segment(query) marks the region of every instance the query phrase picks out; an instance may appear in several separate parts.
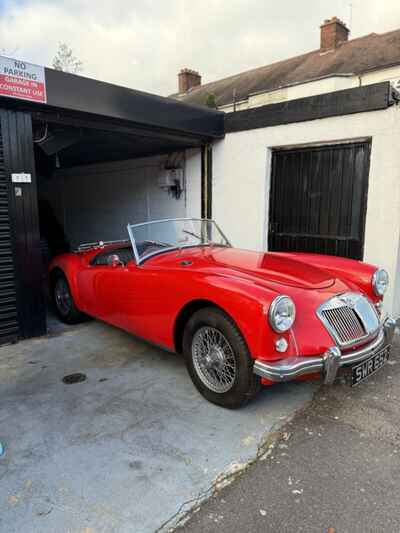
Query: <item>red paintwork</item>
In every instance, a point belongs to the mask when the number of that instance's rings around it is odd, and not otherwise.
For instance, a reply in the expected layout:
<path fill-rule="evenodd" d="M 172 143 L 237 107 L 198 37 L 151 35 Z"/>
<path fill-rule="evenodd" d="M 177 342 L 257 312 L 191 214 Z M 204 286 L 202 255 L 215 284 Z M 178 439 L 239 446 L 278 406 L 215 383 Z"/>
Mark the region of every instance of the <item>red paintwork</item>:
<path fill-rule="evenodd" d="M 287 253 L 261 253 L 232 248 L 210 247 L 194 247 L 175 251 L 166 252 L 149 259 L 139 267 L 132 261 L 125 267 L 91 266 L 89 261 L 104 248 L 77 253 L 65 254 L 55 258 L 50 265 L 50 269 L 59 268 L 64 272 L 69 282 L 76 306 L 83 312 L 117 326 L 171 350 L 175 350 L 174 334 L 177 318 L 184 307 L 197 300 L 206 300 L 223 309 L 235 322 L 246 340 L 252 357 L 268 361 L 274 361 L 294 355 L 315 355 L 323 353 L 333 344 L 333 340 L 314 312 L 320 304 L 336 294 L 354 290 L 364 292 L 374 303 L 378 300 L 371 287 L 371 279 L 376 267 L 357 261 L 336 257 L 311 254 Z M 282 335 L 276 334 L 269 325 L 267 315 L 270 303 L 279 294 L 287 294 L 294 300 L 297 310 L 296 320 L 292 330 Z M 290 348 L 283 354 L 276 352 L 273 341 L 282 336 L 288 340 Z M 186 267 L 180 263 L 184 260 L 189 260 L 193 263 Z"/>

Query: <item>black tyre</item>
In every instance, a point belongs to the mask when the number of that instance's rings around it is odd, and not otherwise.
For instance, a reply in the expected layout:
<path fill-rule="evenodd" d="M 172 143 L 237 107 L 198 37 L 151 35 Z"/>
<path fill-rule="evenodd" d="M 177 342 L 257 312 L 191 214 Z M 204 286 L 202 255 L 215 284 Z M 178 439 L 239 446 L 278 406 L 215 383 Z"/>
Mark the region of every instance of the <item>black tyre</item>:
<path fill-rule="evenodd" d="M 217 308 L 209 307 L 197 311 L 189 320 L 185 328 L 183 339 L 183 350 L 188 371 L 195 386 L 204 397 L 211 402 L 227 408 L 236 408 L 240 407 L 256 396 L 260 386 L 260 378 L 253 373 L 253 361 L 250 356 L 245 340 L 232 319 L 225 313 Z"/>
<path fill-rule="evenodd" d="M 52 293 L 53 301 L 57 314 L 61 321 L 67 324 L 76 324 L 83 321 L 85 319 L 85 315 L 76 307 L 67 279 L 64 274 L 60 272 L 54 276 L 52 286 Z"/>

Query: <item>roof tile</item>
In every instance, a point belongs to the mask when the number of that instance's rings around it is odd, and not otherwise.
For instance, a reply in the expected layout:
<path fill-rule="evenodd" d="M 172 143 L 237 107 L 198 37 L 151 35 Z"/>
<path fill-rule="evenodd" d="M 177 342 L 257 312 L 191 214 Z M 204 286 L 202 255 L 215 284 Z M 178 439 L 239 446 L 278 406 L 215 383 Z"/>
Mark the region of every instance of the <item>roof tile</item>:
<path fill-rule="evenodd" d="M 317 50 L 268 65 L 254 69 L 194 88 L 184 95 L 172 95 L 189 103 L 204 105 L 208 94 L 214 94 L 218 107 L 232 102 L 234 90 L 236 90 L 236 101 L 244 100 L 251 94 L 259 92 L 266 92 L 283 87 L 328 76 L 350 74 L 359 75 L 369 70 L 400 64 L 400 29 L 393 31 L 382 34 L 372 33 L 368 35 L 345 42 L 335 49 L 330 51 Z"/>

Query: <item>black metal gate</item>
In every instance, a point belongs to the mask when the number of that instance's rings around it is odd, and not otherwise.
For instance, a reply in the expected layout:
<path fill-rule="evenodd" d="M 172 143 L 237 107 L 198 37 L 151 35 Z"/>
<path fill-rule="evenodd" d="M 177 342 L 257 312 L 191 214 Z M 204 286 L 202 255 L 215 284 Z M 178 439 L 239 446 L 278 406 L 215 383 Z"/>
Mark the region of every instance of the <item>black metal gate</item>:
<path fill-rule="evenodd" d="M 8 183 L 4 160 L 3 140 L 0 126 L 0 343 L 9 342 L 15 340 L 18 336 L 17 303 L 15 281 L 15 275 L 13 257 L 13 251 L 11 237 L 11 230 L 9 212 L 8 189 Z"/>
<path fill-rule="evenodd" d="M 363 255 L 365 219 L 368 187 L 370 145 L 369 141 L 351 143 L 273 151 L 272 162 L 268 247 L 272 251 L 292 251 L 311 252 L 362 259 Z"/>

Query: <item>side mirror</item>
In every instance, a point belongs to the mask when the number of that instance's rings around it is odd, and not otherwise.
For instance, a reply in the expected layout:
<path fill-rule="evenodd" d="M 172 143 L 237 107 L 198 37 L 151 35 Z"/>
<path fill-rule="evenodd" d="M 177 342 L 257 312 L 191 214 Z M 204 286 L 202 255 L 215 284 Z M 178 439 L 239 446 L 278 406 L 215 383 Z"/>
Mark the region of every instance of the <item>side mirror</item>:
<path fill-rule="evenodd" d="M 117 254 L 114 254 L 110 255 L 107 261 L 109 266 L 115 268 L 119 266 L 124 266 L 124 263 L 122 262 Z"/>

